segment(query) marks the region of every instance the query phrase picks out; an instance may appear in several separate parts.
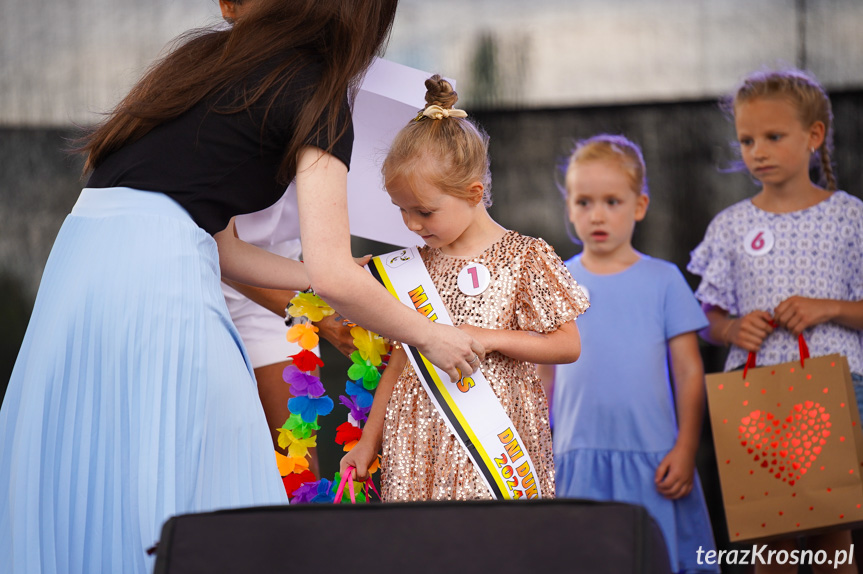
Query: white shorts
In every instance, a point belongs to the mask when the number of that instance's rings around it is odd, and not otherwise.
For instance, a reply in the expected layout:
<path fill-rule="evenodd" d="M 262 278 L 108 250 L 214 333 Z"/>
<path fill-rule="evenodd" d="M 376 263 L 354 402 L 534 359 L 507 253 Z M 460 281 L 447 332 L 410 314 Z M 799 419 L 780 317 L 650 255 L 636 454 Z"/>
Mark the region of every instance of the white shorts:
<path fill-rule="evenodd" d="M 286 335 L 288 329 L 285 325 L 284 318 L 251 301 L 226 284 L 222 283 L 222 288 L 231 317 L 240 334 L 245 345 L 253 367 L 257 368 L 289 360 L 289 356 L 299 353 L 302 349 L 298 344 L 287 342 Z M 319 355 L 318 349 L 313 350 Z"/>

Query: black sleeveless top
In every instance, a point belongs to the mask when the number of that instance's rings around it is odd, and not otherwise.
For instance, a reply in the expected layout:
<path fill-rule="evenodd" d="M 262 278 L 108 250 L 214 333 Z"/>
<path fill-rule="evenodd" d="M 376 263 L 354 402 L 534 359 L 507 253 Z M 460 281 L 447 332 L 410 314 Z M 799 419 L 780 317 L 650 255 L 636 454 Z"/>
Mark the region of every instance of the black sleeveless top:
<path fill-rule="evenodd" d="M 233 101 L 236 87 L 204 99 L 179 117 L 156 127 L 140 139 L 109 155 L 92 173 L 87 184 L 88 188 L 124 187 L 164 193 L 184 207 L 196 223 L 210 234 L 224 230 L 232 216 L 258 211 L 272 205 L 283 195 L 286 185 L 278 181 L 277 174 L 294 127 L 299 106 L 320 78 L 321 65 L 309 65 L 296 75 L 264 118 L 269 97 L 264 96 L 252 107 L 239 113 L 227 114 L 214 111 Z M 349 167 L 353 142 L 353 131 L 346 95 L 341 112 L 350 125 L 345 134 L 335 142 L 331 153 Z M 329 146 L 325 128 L 319 136 L 312 135 L 307 143 L 326 150 Z M 249 76 L 252 81 L 262 78 L 272 67 L 266 63 Z"/>

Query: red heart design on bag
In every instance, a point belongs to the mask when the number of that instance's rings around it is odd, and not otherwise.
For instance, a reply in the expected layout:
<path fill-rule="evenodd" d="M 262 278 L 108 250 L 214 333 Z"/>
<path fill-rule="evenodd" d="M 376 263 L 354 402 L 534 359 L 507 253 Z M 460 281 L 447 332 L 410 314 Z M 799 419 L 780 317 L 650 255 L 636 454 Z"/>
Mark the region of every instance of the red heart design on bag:
<path fill-rule="evenodd" d="M 823 446 L 830 435 L 830 414 L 826 412 L 825 407 L 814 401 L 806 401 L 793 406 L 788 416 L 781 420 L 774 413 L 755 410 L 740 419 L 741 424 L 739 428 L 741 445 L 759 466 L 768 470 L 775 478 L 792 486 L 805 475 L 822 450 Z"/>

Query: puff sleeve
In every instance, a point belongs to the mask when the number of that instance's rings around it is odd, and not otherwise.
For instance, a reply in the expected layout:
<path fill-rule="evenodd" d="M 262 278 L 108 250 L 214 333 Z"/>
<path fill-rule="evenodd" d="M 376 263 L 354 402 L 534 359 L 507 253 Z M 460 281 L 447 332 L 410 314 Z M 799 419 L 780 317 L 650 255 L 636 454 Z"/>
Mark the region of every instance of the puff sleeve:
<path fill-rule="evenodd" d="M 691 258 L 686 270 L 702 277 L 701 281 L 695 292 L 695 297 L 702 303 L 722 308 L 734 315 L 739 314 L 738 303 L 735 291 L 733 277 L 733 252 L 729 247 L 732 243 L 733 229 L 728 225 L 724 225 L 722 218 L 715 218 L 708 227 L 704 239 L 691 253 Z"/>
<path fill-rule="evenodd" d="M 541 239 L 529 238 L 530 242 L 523 254 L 522 269 L 516 297 L 516 309 L 518 326 L 521 330 L 545 333 L 553 331 L 565 323 L 574 319 L 589 307 L 589 303 L 582 290 L 551 246 Z"/>

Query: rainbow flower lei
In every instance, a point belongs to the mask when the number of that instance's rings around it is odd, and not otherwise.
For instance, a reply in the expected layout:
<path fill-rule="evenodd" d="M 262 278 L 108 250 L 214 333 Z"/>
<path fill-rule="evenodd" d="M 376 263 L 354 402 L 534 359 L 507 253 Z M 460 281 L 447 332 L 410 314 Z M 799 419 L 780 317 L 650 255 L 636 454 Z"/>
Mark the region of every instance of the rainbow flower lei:
<path fill-rule="evenodd" d="M 317 367 L 323 367 L 323 361 L 312 351 L 319 343 L 318 328 L 312 324 L 336 312 L 315 293 L 298 293 L 290 302 L 288 313 L 300 321 L 290 327 L 287 333 L 288 342 L 297 342 L 302 350 L 291 357 L 293 364 L 284 370 L 283 379 L 291 388 L 292 398 L 288 401 L 289 417 L 279 430 L 278 445 L 289 452 L 287 456 L 276 451 L 277 464 L 291 503 L 333 503 L 340 478 L 338 471 L 332 480 L 318 479 L 309 469 L 308 448 L 318 446 L 313 432 L 320 429 L 317 419 L 330 413 L 334 406 L 333 400 L 327 396 L 321 380 L 310 373 Z M 352 325 L 351 332 L 357 350 L 352 353 L 345 395 L 340 395 L 339 401 L 350 410 L 348 420 L 337 427 L 336 442 L 342 445 L 345 452 L 350 451 L 358 442 L 372 405 L 373 395 L 389 356 L 390 346 L 382 337 L 357 325 Z M 356 482 L 357 502 L 367 502 L 361 483 Z M 379 469 L 379 460 L 375 460 L 368 472 L 373 473 Z M 350 502 L 347 490 L 340 502 Z"/>

